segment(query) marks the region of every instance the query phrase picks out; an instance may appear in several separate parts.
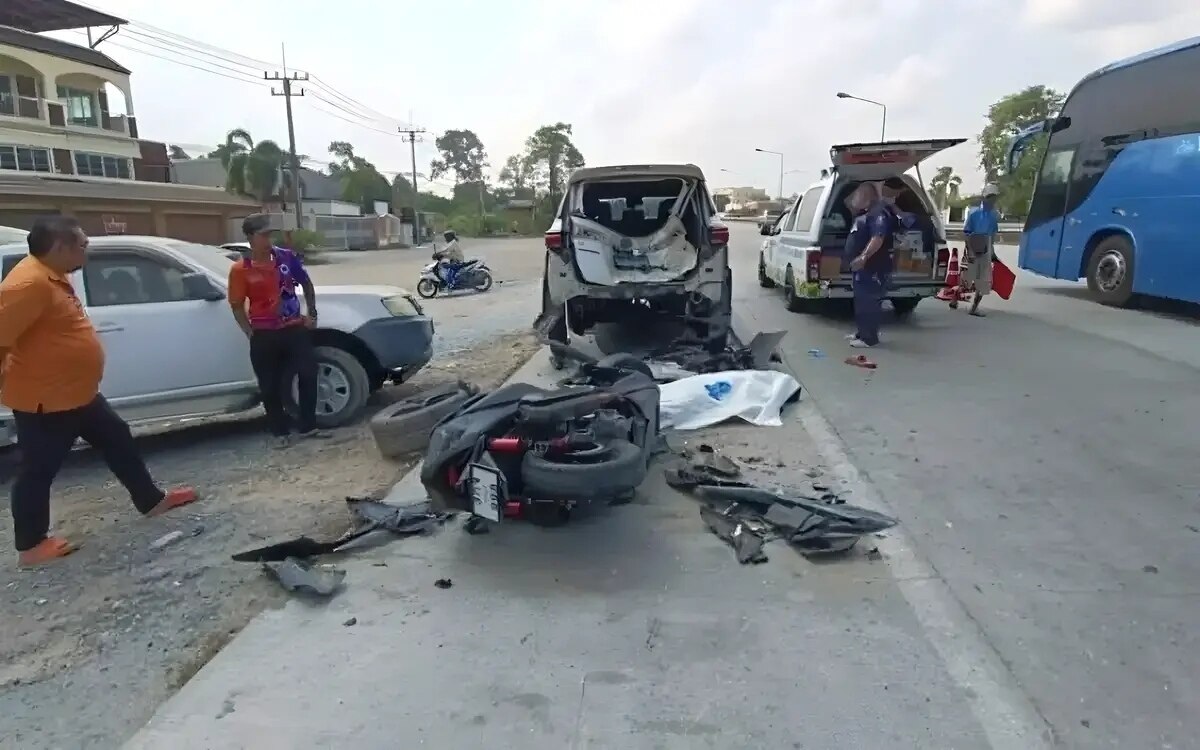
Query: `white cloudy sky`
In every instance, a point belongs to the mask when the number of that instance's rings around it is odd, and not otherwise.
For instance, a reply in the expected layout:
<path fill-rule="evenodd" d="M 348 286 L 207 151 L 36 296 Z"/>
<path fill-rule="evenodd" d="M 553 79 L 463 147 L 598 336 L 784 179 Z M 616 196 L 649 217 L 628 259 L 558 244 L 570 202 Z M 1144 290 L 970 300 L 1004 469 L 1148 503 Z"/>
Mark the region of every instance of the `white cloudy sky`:
<path fill-rule="evenodd" d="M 289 64 L 313 72 L 337 90 L 387 116 L 431 129 L 470 128 L 480 135 L 497 170 L 538 124 L 569 121 L 588 163 L 693 161 L 717 184 L 754 184 L 774 190 L 778 179 L 778 158 L 753 151 L 757 146 L 786 153 L 787 192 L 800 191 L 827 161 L 830 144 L 878 139 L 880 109 L 833 96 L 839 90 L 888 103 L 888 138 L 969 137 L 973 140 L 935 161 L 956 167 L 969 189 L 979 185 L 974 139 L 990 102 L 1027 85 L 1041 83 L 1066 91 L 1084 74 L 1112 60 L 1200 33 L 1200 3 L 1195 0 L 631 0 L 374 0 L 84 0 L 88 5 L 253 58 L 276 61 L 286 40 Z M 283 100 L 252 84 L 211 75 L 105 43 L 101 48 L 133 70 L 133 96 L 141 132 L 145 138 L 189 144 L 216 144 L 235 125 L 286 144 Z M 382 119 L 362 128 L 313 109 L 328 106 L 309 97 L 296 108 L 298 150 L 324 160 L 329 140 L 349 140 L 383 170 L 408 170 L 408 146 L 390 134 L 396 123 Z M 426 170 L 433 150 L 428 142 L 418 154 L 420 171 Z"/>

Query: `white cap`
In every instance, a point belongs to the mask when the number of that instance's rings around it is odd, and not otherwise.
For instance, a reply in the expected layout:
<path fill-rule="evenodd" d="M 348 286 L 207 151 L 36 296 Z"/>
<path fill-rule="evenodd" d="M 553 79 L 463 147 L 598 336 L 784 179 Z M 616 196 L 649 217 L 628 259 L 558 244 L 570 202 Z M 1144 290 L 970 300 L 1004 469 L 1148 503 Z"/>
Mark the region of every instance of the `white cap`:
<path fill-rule="evenodd" d="M 998 186 L 994 184 L 986 184 L 983 188 L 981 193 L 981 197 L 998 196 L 1000 193 Z"/>

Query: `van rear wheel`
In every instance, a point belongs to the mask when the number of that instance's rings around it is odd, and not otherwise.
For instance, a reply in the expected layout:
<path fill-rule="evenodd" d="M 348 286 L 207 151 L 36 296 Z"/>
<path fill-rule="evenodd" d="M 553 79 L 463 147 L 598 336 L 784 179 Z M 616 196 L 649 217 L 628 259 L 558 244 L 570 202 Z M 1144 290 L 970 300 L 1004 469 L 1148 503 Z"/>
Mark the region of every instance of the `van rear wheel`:
<path fill-rule="evenodd" d="M 798 296 L 796 291 L 794 277 L 790 267 L 786 270 L 784 286 L 784 297 L 786 309 L 791 312 L 802 313 L 813 311 L 813 300 L 806 299 Z"/>
<path fill-rule="evenodd" d="M 760 252 L 758 267 L 758 280 L 761 288 L 772 288 L 776 286 L 775 282 L 767 276 L 765 266 L 765 261 Z"/>

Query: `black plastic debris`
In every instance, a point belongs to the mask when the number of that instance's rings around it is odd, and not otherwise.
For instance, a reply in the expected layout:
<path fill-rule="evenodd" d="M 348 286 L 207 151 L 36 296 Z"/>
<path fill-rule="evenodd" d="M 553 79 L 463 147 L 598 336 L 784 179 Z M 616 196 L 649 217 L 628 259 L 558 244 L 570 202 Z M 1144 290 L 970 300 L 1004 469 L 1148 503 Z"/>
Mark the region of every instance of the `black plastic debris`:
<path fill-rule="evenodd" d="M 701 445 L 695 450 L 686 449 L 666 470 L 666 480 L 672 487 L 692 493 L 706 503 L 701 509 L 701 517 L 713 533 L 733 547 L 741 564 L 766 561 L 763 545 L 774 539 L 783 538 L 807 557 L 848 552 L 863 536 L 880 532 L 897 525 L 898 521 L 890 516 L 848 504 L 825 486 L 813 486 L 820 496 L 803 494 L 793 490 L 761 488 L 743 480 L 738 464 L 708 445 Z"/>
<path fill-rule="evenodd" d="M 671 363 L 686 371 L 698 374 L 735 370 L 767 370 L 776 359 L 776 349 L 787 332 L 760 332 L 746 345 L 729 345 L 719 351 L 713 352 L 703 346 L 688 343 L 674 342 L 651 352 L 647 359 L 662 363 Z"/>
<path fill-rule="evenodd" d="M 331 596 L 339 590 L 346 575 L 344 570 L 327 566 L 313 566 L 305 561 L 291 558 L 281 561 L 264 562 L 263 567 L 274 576 L 287 591 L 326 597 Z"/>
<path fill-rule="evenodd" d="M 722 513 L 710 507 L 701 507 L 701 517 L 716 536 L 724 541 L 734 549 L 738 562 L 744 564 L 755 564 L 764 562 L 768 559 L 763 549 L 766 540 L 750 528 L 745 521 Z"/>
<path fill-rule="evenodd" d="M 443 590 L 451 588 L 453 584 L 452 580 L 448 578 L 437 579 L 434 583 L 435 587 Z"/>
<path fill-rule="evenodd" d="M 304 559 L 335 552 L 353 541 L 379 530 L 384 530 L 398 536 L 411 536 L 426 533 L 445 523 L 453 514 L 432 512 L 428 501 L 408 506 L 394 506 L 369 498 L 347 497 L 346 501 L 357 522 L 355 527 L 341 536 L 331 540 L 321 541 L 303 536 L 234 554 L 231 559 L 242 562 L 277 562 L 292 558 Z"/>

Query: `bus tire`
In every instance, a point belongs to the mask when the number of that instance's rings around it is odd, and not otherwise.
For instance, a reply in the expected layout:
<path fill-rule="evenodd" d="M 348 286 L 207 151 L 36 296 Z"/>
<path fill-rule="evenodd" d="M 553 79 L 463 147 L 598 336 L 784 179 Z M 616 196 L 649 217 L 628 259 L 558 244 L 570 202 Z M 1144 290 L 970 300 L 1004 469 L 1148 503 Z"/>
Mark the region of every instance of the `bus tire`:
<path fill-rule="evenodd" d="M 1124 307 L 1129 305 L 1133 297 L 1133 286 L 1135 265 L 1133 246 L 1129 239 L 1122 235 L 1112 235 L 1101 240 L 1092 251 L 1088 262 L 1086 278 L 1089 289 L 1100 303 L 1111 306 Z"/>

